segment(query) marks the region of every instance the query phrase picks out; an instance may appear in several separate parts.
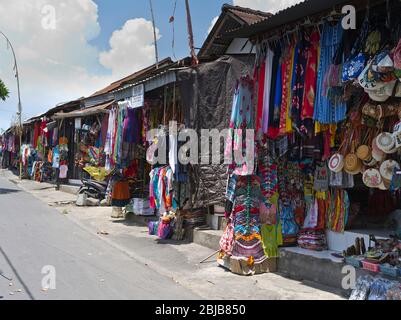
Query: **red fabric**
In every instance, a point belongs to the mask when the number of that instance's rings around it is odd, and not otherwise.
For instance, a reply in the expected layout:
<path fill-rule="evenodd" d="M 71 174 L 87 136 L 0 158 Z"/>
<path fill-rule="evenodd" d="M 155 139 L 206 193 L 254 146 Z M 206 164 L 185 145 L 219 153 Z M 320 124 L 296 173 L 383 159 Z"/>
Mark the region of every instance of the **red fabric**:
<path fill-rule="evenodd" d="M 292 52 L 293 50 L 292 46 L 286 50 L 288 50 L 284 58 L 282 65 L 282 101 L 280 115 L 280 119 L 279 134 L 282 135 L 286 134 L 286 126 L 287 110 L 288 102 L 289 86 L 291 86 L 290 82 L 292 59 Z"/>
<path fill-rule="evenodd" d="M 309 119 L 313 118 L 314 110 L 314 105 L 316 94 L 317 77 L 318 57 L 318 49 L 320 38 L 319 32 L 314 32 L 311 36 L 310 40 L 311 42 L 311 46 L 306 54 L 308 55 L 307 66 L 305 77 L 304 98 L 303 97 L 302 111 L 301 115 L 303 119 Z"/>
<path fill-rule="evenodd" d="M 37 148 L 38 140 L 40 132 L 40 125 L 37 121 L 37 124 L 36 122 L 34 126 L 34 130 L 33 147 L 36 149 Z"/>
<path fill-rule="evenodd" d="M 265 84 L 265 83 L 266 64 L 264 60 L 259 70 L 258 83 L 258 100 L 257 109 L 256 128 L 256 132 L 258 132 L 262 129 L 263 113 L 264 92 Z"/>
<path fill-rule="evenodd" d="M 105 144 L 107 135 L 108 127 L 109 115 L 107 114 L 105 114 L 102 121 L 101 134 L 101 140 L 103 147 Z"/>

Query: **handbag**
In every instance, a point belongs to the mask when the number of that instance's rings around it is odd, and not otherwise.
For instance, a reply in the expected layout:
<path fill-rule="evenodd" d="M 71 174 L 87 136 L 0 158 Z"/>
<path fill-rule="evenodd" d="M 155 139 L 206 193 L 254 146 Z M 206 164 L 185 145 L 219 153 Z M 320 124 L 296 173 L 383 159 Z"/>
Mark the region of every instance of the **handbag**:
<path fill-rule="evenodd" d="M 342 81 L 345 82 L 357 79 L 364 69 L 365 67 L 366 62 L 366 58 L 364 54 L 360 52 L 357 56 L 348 61 L 347 61 L 343 64 L 342 73 Z"/>
<path fill-rule="evenodd" d="M 324 165 L 316 166 L 314 182 L 314 190 L 320 192 L 328 191 L 329 187 L 329 178 L 328 171 L 329 171 L 325 163 L 323 164 Z"/>

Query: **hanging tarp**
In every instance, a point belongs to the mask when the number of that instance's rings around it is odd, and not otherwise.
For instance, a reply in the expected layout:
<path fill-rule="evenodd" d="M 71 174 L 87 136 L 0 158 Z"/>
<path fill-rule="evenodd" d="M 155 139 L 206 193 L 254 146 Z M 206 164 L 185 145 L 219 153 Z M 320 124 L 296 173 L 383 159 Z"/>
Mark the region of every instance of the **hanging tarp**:
<path fill-rule="evenodd" d="M 182 104 L 185 111 L 185 123 L 187 127 L 196 129 L 199 135 L 202 129 L 216 129 L 220 130 L 228 129 L 230 118 L 235 86 L 236 82 L 243 76 L 252 74 L 254 62 L 254 55 L 243 57 L 224 56 L 217 60 L 212 62 L 202 64 L 195 68 L 184 69 L 177 72 L 177 80 L 180 90 Z M 218 165 L 203 165 L 193 166 L 193 184 L 195 195 L 195 200 L 194 207 L 200 207 L 215 204 L 224 204 L 224 199 L 227 177 L 227 168 L 224 164 Z M 223 154 L 223 142 L 221 145 L 221 154 Z"/>

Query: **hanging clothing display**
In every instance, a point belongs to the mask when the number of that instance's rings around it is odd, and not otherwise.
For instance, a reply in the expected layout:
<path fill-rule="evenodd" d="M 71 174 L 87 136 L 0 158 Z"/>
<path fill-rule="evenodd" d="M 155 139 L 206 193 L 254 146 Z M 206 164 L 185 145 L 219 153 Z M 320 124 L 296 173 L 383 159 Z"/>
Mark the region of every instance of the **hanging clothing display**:
<path fill-rule="evenodd" d="M 172 170 L 168 165 L 164 167 L 158 167 L 153 169 L 150 173 L 150 182 L 149 186 L 150 202 L 150 207 L 159 210 L 161 214 L 168 212 L 171 208 L 176 208 L 176 204 L 174 199 L 173 190 L 174 176 Z"/>
<path fill-rule="evenodd" d="M 236 88 L 234 97 L 228 137 L 226 145 L 225 156 L 226 159 L 231 159 L 232 163 L 229 166 L 228 171 L 229 175 L 233 174 L 238 175 L 252 175 L 254 172 L 254 163 L 248 163 L 245 158 L 247 154 L 247 148 L 250 148 L 249 144 L 254 144 L 254 137 L 249 140 L 245 130 L 250 129 L 254 129 L 253 94 L 254 86 L 253 81 L 249 76 L 240 79 Z M 244 160 L 243 163 L 237 163 L 238 158 Z M 253 154 L 249 156 L 253 159 Z"/>
<path fill-rule="evenodd" d="M 230 226 L 227 227 L 226 231 L 221 240 L 221 249 L 220 258 L 229 261 L 229 268 L 232 272 L 240 274 L 247 274 L 260 273 L 263 268 L 263 263 L 266 259 L 262 242 L 261 229 L 259 210 L 261 202 L 260 178 L 256 176 L 238 176 L 235 189 L 234 204 L 230 218 Z"/>
<path fill-rule="evenodd" d="M 329 76 L 328 72 L 334 61 L 335 57 L 338 52 L 341 43 L 344 29 L 339 21 L 336 25 L 332 26 L 328 23 L 325 24 L 323 30 L 320 42 L 320 54 L 318 72 L 317 81 L 316 98 L 314 108 L 314 114 L 313 119 L 323 124 L 337 123 L 341 121 L 345 120 L 347 108 L 346 107 L 346 103 L 340 99 L 331 99 L 329 95 L 327 84 L 328 81 L 333 81 Z"/>
<path fill-rule="evenodd" d="M 269 47 L 266 54 L 265 69 L 264 95 L 263 100 L 263 108 L 262 125 L 263 133 L 266 134 L 268 133 L 269 123 L 270 112 L 271 104 L 271 94 L 273 74 L 273 67 L 274 53 Z"/>

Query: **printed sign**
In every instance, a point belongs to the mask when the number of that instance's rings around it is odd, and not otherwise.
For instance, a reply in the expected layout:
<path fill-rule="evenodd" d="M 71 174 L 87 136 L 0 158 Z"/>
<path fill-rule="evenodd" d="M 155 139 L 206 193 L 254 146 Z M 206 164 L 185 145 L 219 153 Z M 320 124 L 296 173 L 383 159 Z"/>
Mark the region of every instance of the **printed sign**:
<path fill-rule="evenodd" d="M 139 108 L 144 106 L 144 85 L 142 84 L 134 87 L 133 88 L 133 95 L 131 99 L 131 107 L 134 108 Z"/>

